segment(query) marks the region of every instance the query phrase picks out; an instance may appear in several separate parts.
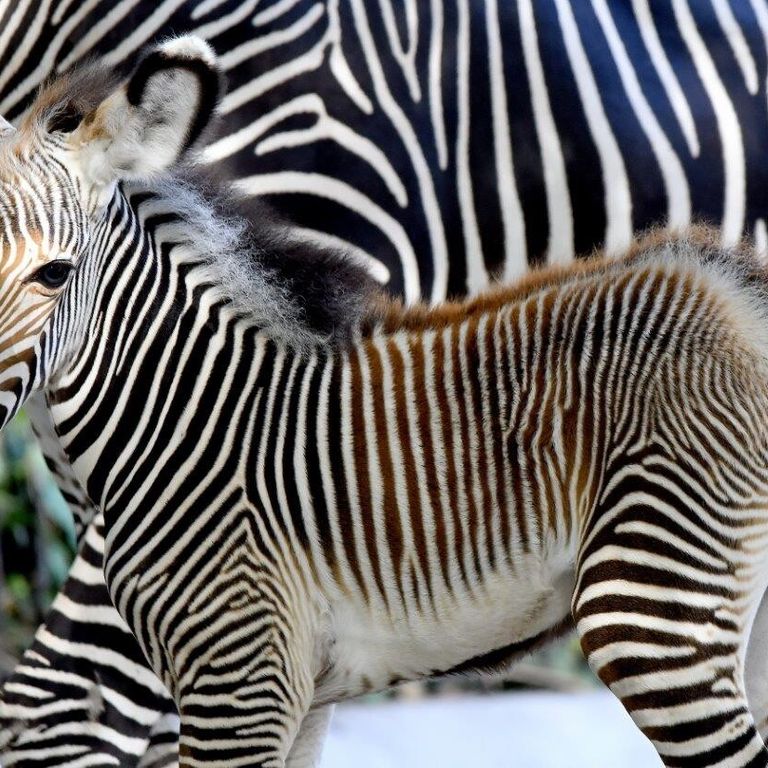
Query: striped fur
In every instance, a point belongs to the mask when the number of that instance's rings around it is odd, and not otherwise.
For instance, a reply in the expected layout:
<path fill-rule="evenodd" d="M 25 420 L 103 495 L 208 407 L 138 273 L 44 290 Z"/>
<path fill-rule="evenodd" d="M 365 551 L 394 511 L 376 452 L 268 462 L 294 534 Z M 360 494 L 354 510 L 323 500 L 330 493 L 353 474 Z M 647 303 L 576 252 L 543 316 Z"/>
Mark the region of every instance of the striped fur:
<path fill-rule="evenodd" d="M 579 267 L 549 272 L 464 305 L 426 311 L 384 306 L 359 328 L 361 337 L 337 348 L 324 341 L 298 348 L 231 299 L 232 277 L 204 247 L 209 212 L 203 200 L 179 210 L 177 186 L 158 182 L 150 199 L 144 191 L 116 188 L 103 216 L 89 216 L 90 246 L 73 256 L 78 268 L 56 300 L 27 364 L 9 368 L 0 356 L 6 420 L 33 389 L 44 389 L 62 448 L 106 523 L 105 576 L 115 605 L 180 708 L 182 765 L 284 765 L 306 714 L 313 722 L 331 702 L 408 679 L 496 664 L 562 628 L 572 613 L 590 663 L 621 700 L 668 766 L 768 766 L 768 757 L 747 701 L 749 632 L 765 623 L 761 601 L 768 582 L 768 276 L 745 247 L 724 251 L 709 233 L 678 241 L 650 240 L 621 260 L 596 259 Z M 90 199 L 78 165 L 78 145 L 43 136 L 28 156 L 30 177 L 61 167 L 71 178 L 47 177 L 75 213 Z M 115 244 L 140 243 L 139 252 Z"/>
<path fill-rule="evenodd" d="M 126 62 L 149 40 L 168 32 L 195 29 L 226 53 L 222 60 L 234 92 L 224 105 L 219 140 L 209 149 L 205 159 L 241 179 L 244 192 L 265 196 L 309 230 L 349 244 L 394 291 L 440 299 L 448 292 L 479 289 L 496 272 L 512 277 L 540 259 L 560 264 L 598 241 L 620 249 L 634 228 L 664 219 L 682 227 L 692 214 L 722 222 L 729 242 L 743 226 L 765 244 L 763 132 L 765 124 L 765 34 L 768 22 L 763 0 L 659 4 L 594 2 L 580 6 L 564 2 L 363 4 L 234 0 L 203 2 L 117 0 L 77 3 L 16 0 L 0 4 L 0 111 L 16 118 L 40 82 L 56 67 L 67 69 L 89 55 L 113 64 Z M 54 669 L 66 669 L 68 659 L 37 642 Z M 31 699 L 9 695 L 32 717 Z M 63 640 L 69 628 L 56 619 Z M 75 635 L 88 626 L 78 619 Z M 140 705 L 151 706 L 149 690 Z"/>

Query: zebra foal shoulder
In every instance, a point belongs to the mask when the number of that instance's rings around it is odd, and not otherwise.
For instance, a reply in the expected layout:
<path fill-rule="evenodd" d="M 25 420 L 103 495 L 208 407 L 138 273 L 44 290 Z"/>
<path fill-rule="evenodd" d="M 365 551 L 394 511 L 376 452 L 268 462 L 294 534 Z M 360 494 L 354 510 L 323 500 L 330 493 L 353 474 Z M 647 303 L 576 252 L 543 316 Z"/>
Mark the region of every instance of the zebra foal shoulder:
<path fill-rule="evenodd" d="M 620 699 L 668 766 L 768 766 L 768 752 L 756 728 L 767 712 L 750 708 L 749 677 L 765 677 L 766 661 L 747 652 L 752 629 L 766 624 L 761 601 L 768 583 L 768 277 L 745 247 L 724 251 L 710 232 L 640 243 L 629 255 L 546 272 L 469 302 L 410 310 L 391 305 L 351 310 L 354 336 L 333 340 L 300 322 L 283 273 L 265 268 L 264 252 L 280 258 L 281 241 L 220 221 L 204 194 L 166 173 L 176 152 L 148 153 L 157 136 L 143 130 L 149 102 L 163 110 L 164 128 L 184 137 L 191 122 L 205 120 L 188 95 L 217 81 L 194 73 L 212 65 L 210 53 L 192 40 L 177 43 L 195 68 L 166 48 L 149 59 L 158 70 L 120 87 L 71 132 L 50 125 L 50 94 L 42 94 L 33 125 L 5 133 L 0 146 L 0 198 L 8 230 L 26 246 L 3 248 L 0 283 L 20 286 L 6 323 L 26 329 L 11 360 L 0 356 L 0 405 L 4 424 L 33 391 L 44 391 L 63 452 L 106 523 L 105 578 L 115 606 L 180 709 L 182 765 L 290 765 L 304 757 L 305 726 L 315 734 L 332 702 L 402 680 L 482 667 L 557 632 L 572 615 L 590 663 Z M 12 189 L 56 189 L 62 226 L 52 229 L 44 206 L 24 206 Z M 139 186 L 132 174 L 149 162 L 156 180 Z M 39 227 L 52 233 L 42 244 L 27 233 Z M 50 263 L 69 277 L 51 285 Z M 124 111 L 129 91 L 140 109 Z"/>

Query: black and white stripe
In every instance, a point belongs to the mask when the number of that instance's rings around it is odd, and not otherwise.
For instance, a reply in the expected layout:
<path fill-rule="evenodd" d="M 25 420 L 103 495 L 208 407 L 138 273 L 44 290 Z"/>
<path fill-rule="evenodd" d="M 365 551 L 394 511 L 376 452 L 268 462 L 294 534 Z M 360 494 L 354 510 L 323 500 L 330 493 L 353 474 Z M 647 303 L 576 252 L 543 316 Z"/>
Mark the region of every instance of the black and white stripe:
<path fill-rule="evenodd" d="M 722 222 L 727 241 L 743 229 L 754 231 L 761 245 L 766 241 L 763 205 L 767 12 L 763 1 L 702 3 L 633 1 L 631 8 L 601 1 L 576 7 L 564 2 L 390 4 L 278 2 L 269 5 L 233 2 L 8 3 L 0 12 L 0 112 L 16 117 L 42 78 L 59 65 L 66 69 L 91 54 L 117 64 L 131 57 L 149 38 L 194 28 L 219 48 L 233 91 L 223 104 L 222 136 L 208 150 L 205 158 L 241 178 L 245 192 L 263 194 L 311 231 L 351 245 L 396 292 L 431 297 L 481 288 L 494 271 L 511 277 L 541 259 L 562 263 L 600 240 L 618 250 L 627 243 L 633 229 L 664 218 L 679 226 L 695 215 Z"/>

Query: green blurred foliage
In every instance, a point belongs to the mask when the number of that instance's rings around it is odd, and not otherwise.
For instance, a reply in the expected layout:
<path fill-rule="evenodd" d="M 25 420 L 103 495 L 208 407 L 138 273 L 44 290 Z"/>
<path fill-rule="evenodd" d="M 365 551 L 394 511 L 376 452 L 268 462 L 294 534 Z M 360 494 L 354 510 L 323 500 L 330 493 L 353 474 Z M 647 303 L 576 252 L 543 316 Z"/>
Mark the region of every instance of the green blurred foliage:
<path fill-rule="evenodd" d="M 30 642 L 50 603 L 66 578 L 75 548 L 75 535 L 70 512 L 47 468 L 33 435 L 28 421 L 22 412 L 0 435 L 0 675 L 9 671 L 9 666 Z"/>

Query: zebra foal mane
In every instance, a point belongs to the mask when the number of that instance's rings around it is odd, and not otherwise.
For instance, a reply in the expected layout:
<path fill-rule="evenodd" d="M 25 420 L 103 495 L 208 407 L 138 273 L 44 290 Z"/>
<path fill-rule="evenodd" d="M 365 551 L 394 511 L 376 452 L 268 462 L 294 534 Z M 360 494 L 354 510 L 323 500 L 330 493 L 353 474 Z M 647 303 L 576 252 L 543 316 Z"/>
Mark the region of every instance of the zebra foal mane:
<path fill-rule="evenodd" d="M 321 343 L 343 344 L 355 337 L 371 303 L 380 291 L 367 269 L 342 251 L 329 248 L 295 235 L 290 224 L 279 217 L 266 203 L 238 198 L 224 182 L 194 166 L 190 165 L 153 183 L 152 191 L 158 196 L 158 208 L 166 207 L 179 219 L 178 234 L 209 265 L 211 280 L 218 283 L 226 300 L 261 327 L 265 334 L 298 350 L 306 351 Z"/>

